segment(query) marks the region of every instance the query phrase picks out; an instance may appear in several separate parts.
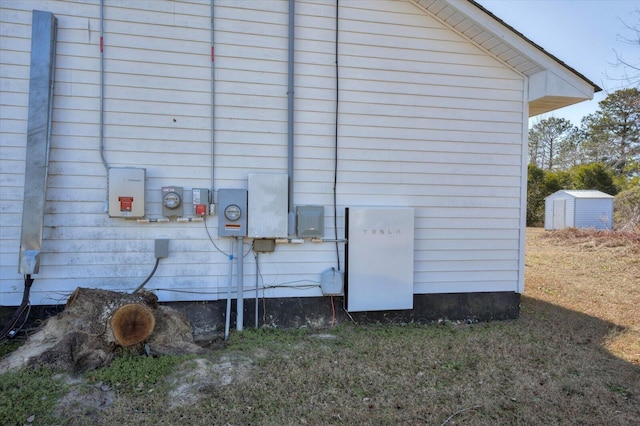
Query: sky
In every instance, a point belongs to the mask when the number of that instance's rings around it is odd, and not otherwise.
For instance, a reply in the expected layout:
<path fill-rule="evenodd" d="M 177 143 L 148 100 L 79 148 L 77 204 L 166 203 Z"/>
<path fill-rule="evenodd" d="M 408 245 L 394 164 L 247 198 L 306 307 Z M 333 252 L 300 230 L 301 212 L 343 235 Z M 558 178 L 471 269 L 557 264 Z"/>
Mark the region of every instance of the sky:
<path fill-rule="evenodd" d="M 594 96 L 594 100 L 583 102 L 534 117 L 530 121 L 530 126 L 545 118 L 553 117 L 569 119 L 574 125 L 579 126 L 581 118 L 598 110 L 598 103 L 610 93 L 622 88 L 637 87 L 625 79 L 625 75 L 639 75 L 631 69 L 617 66 L 616 52 L 627 62 L 640 66 L 640 43 L 626 43 L 620 38 L 637 39 L 640 35 L 626 26 L 640 28 L 640 0 L 476 0 L 481 5 L 531 40 L 603 89 Z"/>

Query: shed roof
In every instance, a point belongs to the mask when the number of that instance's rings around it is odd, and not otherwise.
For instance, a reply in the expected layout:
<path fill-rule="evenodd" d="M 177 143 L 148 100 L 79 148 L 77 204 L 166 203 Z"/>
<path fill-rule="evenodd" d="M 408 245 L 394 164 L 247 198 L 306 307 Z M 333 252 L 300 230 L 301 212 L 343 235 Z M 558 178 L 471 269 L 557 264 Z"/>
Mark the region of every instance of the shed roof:
<path fill-rule="evenodd" d="M 426 10 L 470 40 L 502 61 L 515 70 L 529 77 L 528 97 L 529 116 L 533 116 L 594 98 L 593 94 L 603 89 L 532 41 L 486 9 L 474 0 L 461 1 L 451 0 L 412 0 L 415 4 Z"/>
<path fill-rule="evenodd" d="M 545 198 L 547 198 L 558 195 L 563 193 L 575 198 L 585 199 L 590 198 L 595 199 L 610 198 L 614 198 L 613 196 L 605 193 L 598 190 L 560 190 Z"/>

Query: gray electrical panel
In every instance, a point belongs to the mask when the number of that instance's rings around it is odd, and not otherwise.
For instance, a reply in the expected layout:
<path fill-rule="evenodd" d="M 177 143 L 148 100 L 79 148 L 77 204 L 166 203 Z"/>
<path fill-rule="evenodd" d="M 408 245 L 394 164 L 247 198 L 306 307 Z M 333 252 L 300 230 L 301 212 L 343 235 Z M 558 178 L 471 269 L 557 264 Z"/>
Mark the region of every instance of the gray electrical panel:
<path fill-rule="evenodd" d="M 218 236 L 247 236 L 247 190 L 243 189 L 218 189 Z"/>
<path fill-rule="evenodd" d="M 248 236 L 251 238 L 287 238 L 288 234 L 288 178 L 287 174 L 252 174 L 248 174 L 248 206 L 249 210 L 248 225 Z"/>
<path fill-rule="evenodd" d="M 297 225 L 296 233 L 299 238 L 322 238 L 324 235 L 324 206 L 314 205 L 307 205 L 305 206 L 298 206 L 296 211 Z"/>
<path fill-rule="evenodd" d="M 204 188 L 193 188 L 192 191 L 192 200 L 194 212 L 193 211 L 194 216 L 205 216 L 209 214 L 209 190 Z"/>

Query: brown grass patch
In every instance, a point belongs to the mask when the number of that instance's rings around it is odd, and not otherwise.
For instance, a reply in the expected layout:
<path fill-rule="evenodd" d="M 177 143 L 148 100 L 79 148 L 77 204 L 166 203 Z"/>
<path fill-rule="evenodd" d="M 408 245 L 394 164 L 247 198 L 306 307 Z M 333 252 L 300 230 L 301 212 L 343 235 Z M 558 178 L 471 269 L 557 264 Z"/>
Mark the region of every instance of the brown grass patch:
<path fill-rule="evenodd" d="M 605 346 L 614 354 L 633 363 L 640 364 L 640 235 L 636 233 L 570 229 L 550 232 L 531 227 L 527 232 L 527 259 L 525 295 L 604 320 L 616 325 L 608 337 Z"/>
<path fill-rule="evenodd" d="M 108 407 L 98 406 L 90 418 L 93 425 L 133 424 L 246 425 L 479 425 L 633 425 L 640 419 L 640 355 L 638 327 L 640 320 L 640 257 L 632 246 L 607 240 L 605 235 L 549 233 L 541 229 L 527 229 L 526 286 L 520 319 L 477 324 L 440 323 L 436 324 L 353 325 L 349 323 L 322 330 L 249 329 L 232 335 L 226 347 L 199 358 L 187 360 L 159 380 L 152 380 L 154 361 L 125 363 L 102 378 L 98 389 L 117 393 Z M 87 425 L 87 416 L 76 416 L 49 424 Z M 146 367 L 128 387 L 119 383 L 140 369 L 138 363 Z M 28 403 L 28 407 L 39 406 L 38 398 Z M 72 399 L 81 398 L 76 391 Z"/>
<path fill-rule="evenodd" d="M 553 244 L 568 246 L 576 246 L 582 249 L 591 250 L 601 248 L 608 248 L 619 247 L 631 253 L 640 253 L 640 233 L 634 232 L 587 229 L 567 228 L 566 229 L 549 231 L 542 234 L 542 238 L 550 239 Z M 531 228 L 530 234 L 537 235 L 537 229 Z"/>

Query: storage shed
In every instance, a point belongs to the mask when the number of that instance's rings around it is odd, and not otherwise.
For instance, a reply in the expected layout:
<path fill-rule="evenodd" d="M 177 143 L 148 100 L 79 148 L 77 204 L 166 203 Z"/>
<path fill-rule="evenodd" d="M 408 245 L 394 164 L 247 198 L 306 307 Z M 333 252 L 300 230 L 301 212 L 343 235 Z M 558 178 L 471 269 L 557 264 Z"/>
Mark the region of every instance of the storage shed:
<path fill-rule="evenodd" d="M 598 190 L 560 190 L 545 198 L 545 230 L 555 230 L 573 227 L 574 228 L 612 229 L 613 223 L 613 215 L 614 197 Z"/>
<path fill-rule="evenodd" d="M 63 304 L 77 286 L 129 292 L 143 284 L 164 303 L 190 304 L 189 313 L 208 308 L 207 321 L 217 327 L 221 322 L 261 324 L 329 324 L 332 315 L 407 321 L 446 318 L 504 318 L 517 316 L 524 280 L 528 117 L 590 99 L 599 87 L 472 0 L 160 0 L 0 0 L 0 177 L 1 181 L 0 306 L 18 306 L 29 287 L 31 305 Z"/>

